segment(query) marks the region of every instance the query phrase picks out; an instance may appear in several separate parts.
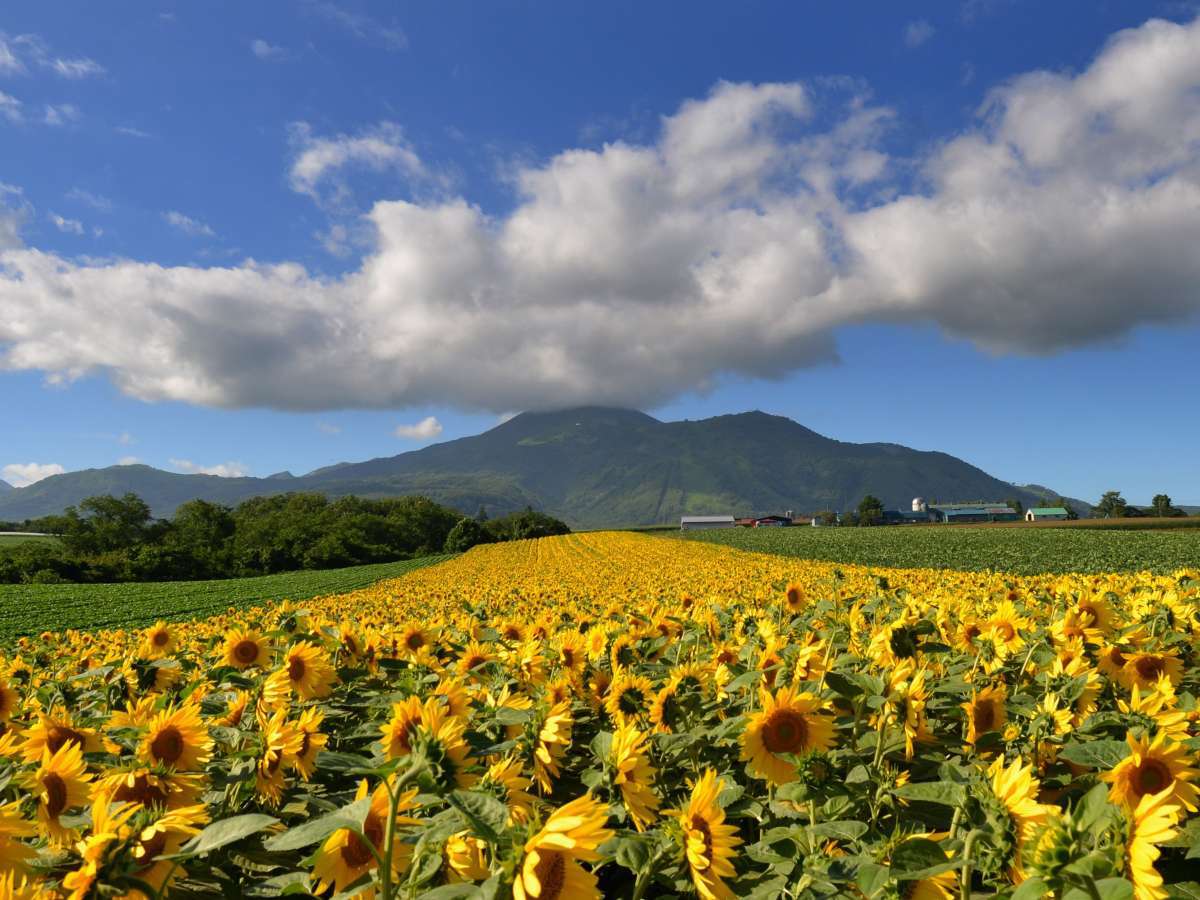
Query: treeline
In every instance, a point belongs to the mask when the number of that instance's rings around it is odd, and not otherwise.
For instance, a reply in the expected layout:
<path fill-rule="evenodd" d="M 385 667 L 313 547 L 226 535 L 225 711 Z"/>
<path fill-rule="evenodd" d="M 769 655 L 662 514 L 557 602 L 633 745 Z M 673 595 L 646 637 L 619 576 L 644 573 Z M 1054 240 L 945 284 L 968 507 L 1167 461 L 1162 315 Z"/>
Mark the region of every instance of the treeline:
<path fill-rule="evenodd" d="M 180 505 L 171 519 L 155 519 L 143 499 L 130 492 L 121 498 L 107 495 L 87 498 L 62 514 L 22 523 L 23 529 L 55 534 L 60 540 L 21 542 L 0 551 L 0 583 L 116 582 L 189 580 L 249 576 L 305 569 L 323 569 L 400 560 L 444 552 L 460 552 L 476 544 L 568 533 L 565 523 L 531 509 L 487 521 L 485 513 L 474 519 L 422 497 L 370 500 L 351 496 L 331 500 L 320 494 L 296 493 L 249 499 L 232 508 L 198 499 Z"/>

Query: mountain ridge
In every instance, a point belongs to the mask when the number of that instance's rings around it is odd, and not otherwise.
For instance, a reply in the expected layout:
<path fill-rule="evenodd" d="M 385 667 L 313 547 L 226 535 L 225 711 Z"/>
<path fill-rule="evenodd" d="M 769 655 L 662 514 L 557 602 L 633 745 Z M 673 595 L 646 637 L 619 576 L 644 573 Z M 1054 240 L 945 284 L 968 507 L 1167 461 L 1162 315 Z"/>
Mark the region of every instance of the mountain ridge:
<path fill-rule="evenodd" d="M 790 419 L 757 410 L 702 419 L 664 422 L 640 411 L 603 407 L 579 407 L 553 411 L 522 413 L 482 433 L 391 456 L 325 466 L 298 477 L 284 471 L 264 478 L 174 474 L 140 464 L 83 470 L 49 477 L 24 488 L 0 493 L 0 519 L 24 519 L 55 513 L 89 495 L 132 491 L 142 496 L 158 516 L 169 516 L 179 504 L 195 497 L 232 505 L 250 497 L 294 491 L 318 491 L 333 497 L 355 494 L 370 497 L 422 494 L 472 515 L 481 505 L 496 515 L 530 506 L 563 518 L 577 528 L 668 523 L 687 513 L 813 512 L 818 509 L 849 510 L 867 493 L 878 495 L 888 507 L 907 508 L 915 495 L 944 501 L 1020 499 L 1026 506 L 1040 503 L 1043 494 L 998 479 L 967 462 L 940 451 L 917 450 L 893 443 L 850 443 L 826 437 Z"/>

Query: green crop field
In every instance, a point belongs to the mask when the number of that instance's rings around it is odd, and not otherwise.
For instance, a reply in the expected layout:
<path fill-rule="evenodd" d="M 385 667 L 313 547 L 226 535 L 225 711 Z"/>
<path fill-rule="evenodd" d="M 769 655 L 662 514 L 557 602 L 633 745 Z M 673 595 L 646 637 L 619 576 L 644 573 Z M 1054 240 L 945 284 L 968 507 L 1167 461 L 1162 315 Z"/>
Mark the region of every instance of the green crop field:
<path fill-rule="evenodd" d="M 742 528 L 675 533 L 680 538 L 718 543 L 743 549 L 827 561 L 880 566 L 989 570 L 1015 573 L 1144 571 L 1167 574 L 1180 568 L 1200 568 L 1200 532 L 1194 529 L 1167 531 L 1121 531 L 1101 529 L 946 526 L 906 526 L 863 528 L 818 528 L 799 526 L 788 528 Z"/>
<path fill-rule="evenodd" d="M 231 607 L 243 608 L 270 601 L 289 599 L 298 601 L 324 595 L 348 592 L 452 557 L 443 555 L 388 563 L 329 570 L 292 572 L 259 577 L 205 581 L 101 584 L 0 585 L 0 639 L 54 630 L 141 626 L 160 620 L 183 620 L 217 614 Z"/>
<path fill-rule="evenodd" d="M 43 543 L 57 543 L 59 539 L 56 536 L 46 535 L 0 534 L 0 550 L 20 544 L 32 542 Z"/>

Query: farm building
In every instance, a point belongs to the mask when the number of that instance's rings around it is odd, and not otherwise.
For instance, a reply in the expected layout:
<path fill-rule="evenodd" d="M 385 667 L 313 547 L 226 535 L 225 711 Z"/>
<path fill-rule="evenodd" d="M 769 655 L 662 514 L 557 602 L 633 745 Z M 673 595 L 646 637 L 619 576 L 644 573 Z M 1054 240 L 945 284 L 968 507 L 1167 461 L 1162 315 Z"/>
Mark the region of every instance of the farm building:
<path fill-rule="evenodd" d="M 1025 516 L 1025 520 L 1030 522 L 1039 521 L 1045 521 L 1066 520 L 1070 517 L 1068 511 L 1062 507 L 1035 507 L 1026 511 Z"/>
<path fill-rule="evenodd" d="M 1003 502 L 992 503 L 991 502 L 967 504 L 929 504 L 929 516 L 932 521 L 946 523 L 981 523 L 1005 521 L 1019 521 L 1020 514 Z"/>
<path fill-rule="evenodd" d="M 888 525 L 910 524 L 929 523 L 932 519 L 929 510 L 916 510 L 912 511 L 898 510 L 884 510 L 882 516 L 882 523 Z"/>
<path fill-rule="evenodd" d="M 733 515 L 720 515 L 716 516 L 681 516 L 680 530 L 697 530 L 735 527 L 735 521 Z"/>
<path fill-rule="evenodd" d="M 736 525 L 744 527 L 784 527 L 792 525 L 793 522 L 792 517 L 784 515 L 767 515 L 765 516 L 755 516 L 738 518 L 734 521 Z"/>

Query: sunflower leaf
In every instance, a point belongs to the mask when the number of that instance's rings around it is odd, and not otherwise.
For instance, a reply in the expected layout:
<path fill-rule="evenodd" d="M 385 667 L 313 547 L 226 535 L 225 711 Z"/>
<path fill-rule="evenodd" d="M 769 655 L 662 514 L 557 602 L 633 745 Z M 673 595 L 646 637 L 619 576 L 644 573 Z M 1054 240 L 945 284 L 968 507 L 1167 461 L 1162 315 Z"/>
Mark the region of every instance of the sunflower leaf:
<path fill-rule="evenodd" d="M 367 796 L 357 800 L 344 807 L 319 818 L 297 826 L 267 841 L 264 845 L 267 850 L 275 852 L 299 849 L 320 842 L 339 829 L 348 828 L 360 830 L 371 807 L 371 798 Z"/>
<path fill-rule="evenodd" d="M 962 806 L 966 800 L 966 791 L 964 785 L 944 781 L 934 782 L 911 783 L 896 787 L 893 792 L 896 796 L 906 800 L 932 803 L 956 807 Z"/>
<path fill-rule="evenodd" d="M 220 820 L 209 825 L 180 848 L 180 857 L 201 855 L 260 832 L 277 823 L 278 819 L 272 816 L 259 814 L 247 814 Z"/>
<path fill-rule="evenodd" d="M 448 796 L 448 802 L 466 818 L 474 835 L 490 843 L 498 843 L 505 828 L 508 816 L 508 810 L 504 803 L 489 794 L 478 791 L 455 790 Z"/>
<path fill-rule="evenodd" d="M 1079 765 L 1099 770 L 1108 770 L 1113 768 L 1129 754 L 1129 746 L 1125 741 L 1113 740 L 1095 740 L 1095 741 L 1067 743 L 1057 754 L 1060 759 Z"/>

